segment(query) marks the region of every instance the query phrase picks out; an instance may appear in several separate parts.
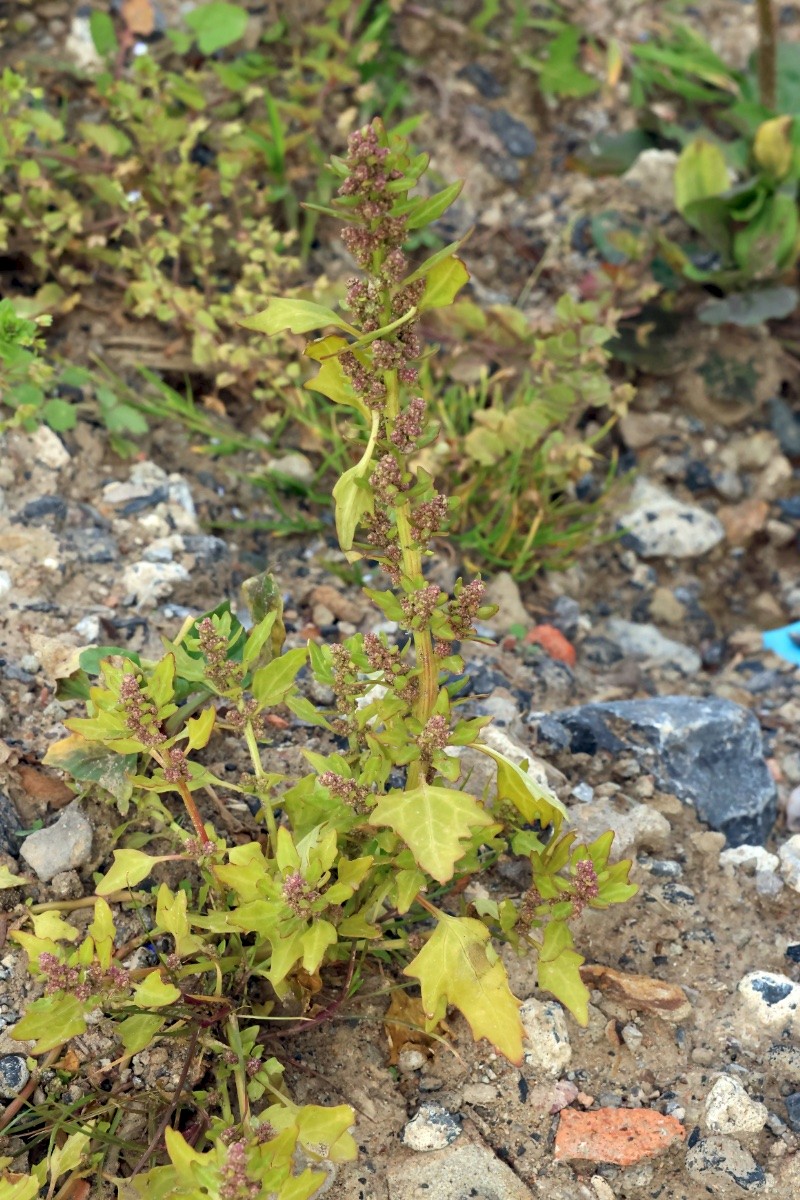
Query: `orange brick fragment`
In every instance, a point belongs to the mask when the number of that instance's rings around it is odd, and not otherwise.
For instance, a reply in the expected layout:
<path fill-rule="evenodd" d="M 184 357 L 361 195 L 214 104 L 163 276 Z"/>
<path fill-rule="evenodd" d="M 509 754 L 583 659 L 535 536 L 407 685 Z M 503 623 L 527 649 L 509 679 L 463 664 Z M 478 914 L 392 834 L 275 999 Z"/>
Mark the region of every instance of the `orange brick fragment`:
<path fill-rule="evenodd" d="M 571 1109 L 562 1109 L 555 1144 L 555 1159 L 560 1160 L 581 1159 L 599 1163 L 608 1163 L 626 1167 L 645 1159 L 659 1156 L 676 1140 L 684 1141 L 686 1134 L 684 1126 L 675 1118 L 647 1109 L 602 1108 L 587 1112 Z"/>
<path fill-rule="evenodd" d="M 526 635 L 524 640 L 526 644 L 537 644 L 541 646 L 551 659 L 563 662 L 571 667 L 575 665 L 576 659 L 576 652 L 574 647 L 566 637 L 554 626 L 547 624 L 541 624 L 533 627 Z"/>

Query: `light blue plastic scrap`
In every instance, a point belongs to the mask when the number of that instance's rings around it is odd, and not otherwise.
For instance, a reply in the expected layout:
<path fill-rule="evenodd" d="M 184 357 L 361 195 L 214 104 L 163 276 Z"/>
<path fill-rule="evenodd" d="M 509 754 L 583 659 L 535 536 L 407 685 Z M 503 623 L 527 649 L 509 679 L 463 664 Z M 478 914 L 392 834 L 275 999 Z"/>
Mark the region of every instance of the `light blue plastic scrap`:
<path fill-rule="evenodd" d="M 764 647 L 786 660 L 800 666 L 800 620 L 781 628 L 764 632 L 762 636 Z"/>

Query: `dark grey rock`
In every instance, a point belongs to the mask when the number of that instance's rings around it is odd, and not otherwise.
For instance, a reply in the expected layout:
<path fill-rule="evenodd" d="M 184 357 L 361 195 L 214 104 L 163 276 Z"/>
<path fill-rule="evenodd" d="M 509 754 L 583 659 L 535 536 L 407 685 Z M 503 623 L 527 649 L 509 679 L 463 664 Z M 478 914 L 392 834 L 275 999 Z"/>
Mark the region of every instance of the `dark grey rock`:
<path fill-rule="evenodd" d="M 211 563 L 222 561 L 231 556 L 228 544 L 221 538 L 210 535 L 198 535 L 183 535 L 183 540 L 185 551 L 192 554 L 200 561 Z"/>
<path fill-rule="evenodd" d="M 61 525 L 67 517 L 67 503 L 62 497 L 54 495 L 44 495 L 29 502 L 22 508 L 15 518 L 16 522 L 27 525 L 47 522 L 56 525 Z"/>
<path fill-rule="evenodd" d="M 701 819 L 726 835 L 729 845 L 763 844 L 773 826 L 777 808 L 776 787 L 764 760 L 760 727 L 752 712 L 727 700 L 712 697 L 704 699 L 677 695 L 650 699 L 591 704 L 550 714 L 567 730 L 573 753 L 633 752 L 646 770 L 654 774 L 659 787 L 694 805 Z"/>
<path fill-rule="evenodd" d="M 22 1090 L 30 1079 L 30 1072 L 26 1064 L 25 1056 L 20 1054 L 0 1055 L 0 1097 L 7 1100 L 14 1099 Z"/>
<path fill-rule="evenodd" d="M 470 63 L 457 72 L 458 77 L 466 79 L 473 84 L 479 93 L 486 99 L 496 99 L 503 94 L 505 89 L 490 69 L 478 63 Z"/>
<path fill-rule="evenodd" d="M 788 1123 L 794 1132 L 800 1132 L 800 1092 L 796 1092 L 787 1096 L 785 1099 Z"/>
<path fill-rule="evenodd" d="M 12 801 L 4 792 L 0 789 L 0 851 L 16 858 L 19 852 L 19 841 L 16 835 L 23 826 L 19 815 Z"/>
<path fill-rule="evenodd" d="M 769 402 L 770 414 L 772 430 L 778 438 L 782 452 L 791 457 L 800 457 L 800 418 L 784 400 L 778 397 L 773 397 Z"/>
<path fill-rule="evenodd" d="M 521 121 L 515 118 L 506 109 L 497 109 L 490 112 L 489 125 L 493 133 L 499 138 L 507 152 L 515 157 L 526 158 L 534 156 L 537 150 L 537 139 L 529 128 Z"/>
<path fill-rule="evenodd" d="M 544 714 L 541 718 L 536 719 L 537 733 L 538 740 L 544 742 L 558 750 L 568 748 L 570 744 L 570 734 L 561 723 Z"/>
<path fill-rule="evenodd" d="M 119 551 L 117 543 L 113 536 L 109 533 L 100 529 L 70 529 L 64 540 L 63 545 L 64 550 L 75 554 L 76 558 L 81 562 L 98 564 L 114 562 L 119 558 Z"/>
<path fill-rule="evenodd" d="M 796 1085 L 800 1085 L 800 1047 L 789 1043 L 773 1042 L 767 1052 L 767 1069 L 774 1078 Z"/>
<path fill-rule="evenodd" d="M 579 603 L 574 599 L 565 595 L 557 596 L 552 608 L 551 623 L 570 640 L 573 640 L 578 631 L 578 625 L 581 612 Z"/>

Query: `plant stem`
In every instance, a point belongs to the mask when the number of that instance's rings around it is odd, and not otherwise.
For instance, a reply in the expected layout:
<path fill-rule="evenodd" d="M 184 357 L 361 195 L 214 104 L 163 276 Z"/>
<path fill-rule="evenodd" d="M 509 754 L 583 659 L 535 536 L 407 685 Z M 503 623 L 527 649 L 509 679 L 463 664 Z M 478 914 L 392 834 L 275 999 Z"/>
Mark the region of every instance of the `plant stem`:
<path fill-rule="evenodd" d="M 438 693 L 438 676 L 430 631 L 426 628 L 413 633 L 417 665 L 420 671 L 418 696 L 415 705 L 415 716 L 424 724 L 432 714 Z M 420 550 L 412 534 L 410 519 L 410 503 L 405 501 L 396 508 L 396 518 L 403 573 L 410 581 L 424 585 Z M 386 421 L 390 431 L 400 412 L 400 390 L 396 371 L 386 371 L 384 377 L 386 388 Z M 420 766 L 419 762 L 410 764 L 409 773 L 409 785 L 413 787 L 418 781 Z"/>
<path fill-rule="evenodd" d="M 757 64 L 760 102 L 766 108 L 773 111 L 777 108 L 777 42 L 774 10 L 772 0 L 757 0 L 756 8 L 757 12 L 758 39 Z"/>
<path fill-rule="evenodd" d="M 207 834 L 198 808 L 194 799 L 188 787 L 185 782 L 181 781 L 176 784 L 176 789 L 179 793 L 199 839 L 204 847 L 212 846 L 212 843 Z"/>
<path fill-rule="evenodd" d="M 258 785 L 265 776 L 261 760 L 256 737 L 250 720 L 245 723 L 245 737 L 251 759 L 256 780 L 257 794 L 262 795 L 258 791 Z M 277 826 L 271 802 L 261 797 L 262 807 L 265 817 L 269 834 L 270 845 L 273 855 L 277 850 Z"/>

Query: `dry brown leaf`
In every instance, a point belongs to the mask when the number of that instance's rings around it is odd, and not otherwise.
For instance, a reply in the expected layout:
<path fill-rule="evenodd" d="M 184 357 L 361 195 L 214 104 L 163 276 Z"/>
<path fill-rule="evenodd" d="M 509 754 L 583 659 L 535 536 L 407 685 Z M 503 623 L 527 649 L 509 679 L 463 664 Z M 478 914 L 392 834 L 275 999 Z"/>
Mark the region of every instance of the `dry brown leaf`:
<path fill-rule="evenodd" d="M 642 975 L 624 972 L 598 964 L 587 964 L 580 968 L 581 977 L 587 986 L 598 989 L 632 1009 L 652 1013 L 670 1021 L 681 1021 L 691 1013 L 691 1005 L 684 991 L 680 986 Z"/>
<path fill-rule="evenodd" d="M 17 768 L 17 775 L 27 795 L 33 799 L 45 802 L 50 808 L 59 809 L 74 799 L 74 794 L 71 790 L 61 779 L 51 775 L 33 766 L 21 763 Z"/>
<path fill-rule="evenodd" d="M 79 659 L 83 649 L 70 644 L 62 638 L 52 637 L 40 634 L 34 633 L 30 637 L 31 649 L 38 659 L 46 678 L 50 681 L 68 677 L 79 669 Z"/>
<path fill-rule="evenodd" d="M 150 0 L 123 0 L 121 8 L 122 17 L 131 33 L 141 36 L 148 36 L 153 33 L 155 25 L 155 13 Z"/>
<path fill-rule="evenodd" d="M 717 514 L 724 527 L 728 542 L 734 546 L 742 546 L 763 529 L 768 518 L 770 505 L 766 500 L 754 496 L 738 504 L 722 506 Z"/>
<path fill-rule="evenodd" d="M 420 997 L 410 995 L 407 991 L 401 989 L 393 992 L 391 1001 L 384 1018 L 384 1025 L 389 1045 L 389 1065 L 397 1065 L 401 1050 L 408 1046 L 414 1046 L 429 1053 L 434 1039 L 425 1032 L 426 1015 Z"/>

